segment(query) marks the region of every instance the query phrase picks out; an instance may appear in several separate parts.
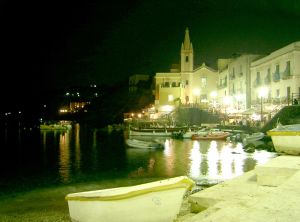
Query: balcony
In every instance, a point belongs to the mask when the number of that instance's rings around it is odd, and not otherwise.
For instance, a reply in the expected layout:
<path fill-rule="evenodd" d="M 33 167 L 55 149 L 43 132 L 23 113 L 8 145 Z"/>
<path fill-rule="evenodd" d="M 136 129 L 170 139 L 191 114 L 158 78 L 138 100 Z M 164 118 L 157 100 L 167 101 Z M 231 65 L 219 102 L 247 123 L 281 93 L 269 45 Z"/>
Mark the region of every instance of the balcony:
<path fill-rule="evenodd" d="M 159 86 L 162 88 L 178 88 L 180 87 L 185 88 L 183 87 L 182 86 L 180 83 L 174 83 L 174 82 L 171 84 L 170 84 L 167 82 L 164 83 Z"/>
<path fill-rule="evenodd" d="M 282 79 L 283 80 L 290 79 L 292 76 L 289 68 L 287 67 L 284 72 L 283 72 L 281 77 Z"/>
<path fill-rule="evenodd" d="M 264 78 L 264 83 L 265 85 L 269 85 L 271 83 L 271 79 L 269 74 L 268 76 Z"/>
<path fill-rule="evenodd" d="M 276 82 L 280 81 L 280 74 L 278 69 L 275 73 L 274 72 L 272 76 L 273 82 Z"/>

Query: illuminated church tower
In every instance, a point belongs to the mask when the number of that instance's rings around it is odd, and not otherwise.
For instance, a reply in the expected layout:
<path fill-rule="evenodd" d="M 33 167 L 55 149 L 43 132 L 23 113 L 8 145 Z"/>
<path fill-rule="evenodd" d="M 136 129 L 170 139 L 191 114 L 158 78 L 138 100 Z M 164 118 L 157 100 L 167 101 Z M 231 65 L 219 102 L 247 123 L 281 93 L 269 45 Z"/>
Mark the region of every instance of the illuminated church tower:
<path fill-rule="evenodd" d="M 181 50 L 181 72 L 192 72 L 194 67 L 193 66 L 194 60 L 193 47 L 191 41 L 190 42 L 189 32 L 188 28 L 186 28 L 184 42 L 182 43 Z"/>

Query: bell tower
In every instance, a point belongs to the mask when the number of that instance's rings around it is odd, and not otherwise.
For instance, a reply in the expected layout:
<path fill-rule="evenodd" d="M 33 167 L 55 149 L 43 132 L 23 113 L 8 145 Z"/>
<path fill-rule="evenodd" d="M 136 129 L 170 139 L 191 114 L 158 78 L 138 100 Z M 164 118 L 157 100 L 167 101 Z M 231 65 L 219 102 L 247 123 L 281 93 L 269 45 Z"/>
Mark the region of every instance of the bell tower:
<path fill-rule="evenodd" d="M 190 40 L 189 34 L 189 30 L 190 29 L 186 28 L 184 42 L 182 43 L 181 50 L 181 72 L 191 72 L 193 71 L 194 59 L 193 48 L 192 44 Z"/>

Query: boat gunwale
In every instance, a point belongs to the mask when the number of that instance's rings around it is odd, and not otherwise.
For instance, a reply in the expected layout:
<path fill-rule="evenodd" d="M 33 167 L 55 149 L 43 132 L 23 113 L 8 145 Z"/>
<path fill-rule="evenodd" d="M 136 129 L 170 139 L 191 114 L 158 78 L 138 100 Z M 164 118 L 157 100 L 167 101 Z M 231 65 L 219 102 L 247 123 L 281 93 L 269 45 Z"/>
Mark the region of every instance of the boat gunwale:
<path fill-rule="evenodd" d="M 268 130 L 267 135 L 272 136 L 300 136 L 300 131 L 269 131 Z"/>
<path fill-rule="evenodd" d="M 194 185 L 195 187 L 195 182 L 189 178 L 186 177 L 172 184 L 170 184 L 160 185 L 143 189 L 130 191 L 125 193 L 118 194 L 107 196 L 83 196 L 83 194 L 88 192 L 85 192 L 69 194 L 65 197 L 66 200 L 71 201 L 107 201 L 122 200 L 154 192 L 163 191 L 171 189 L 184 188 L 188 190 L 191 190 Z M 129 187 L 120 187 L 120 190 L 122 188 L 128 188 L 141 187 L 146 184 L 139 184 L 141 185 L 137 185 Z M 79 195 L 82 194 L 81 196 L 70 196 L 73 195 Z M 115 189 L 119 189 L 119 188 L 113 188 Z M 150 182 L 153 183 L 157 183 L 155 182 Z"/>

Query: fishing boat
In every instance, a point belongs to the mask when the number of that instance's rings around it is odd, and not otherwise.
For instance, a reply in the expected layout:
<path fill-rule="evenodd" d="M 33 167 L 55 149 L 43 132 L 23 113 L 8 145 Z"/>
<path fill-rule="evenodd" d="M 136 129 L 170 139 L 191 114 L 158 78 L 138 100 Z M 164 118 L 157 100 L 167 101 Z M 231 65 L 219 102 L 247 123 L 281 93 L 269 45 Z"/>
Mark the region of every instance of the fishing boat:
<path fill-rule="evenodd" d="M 271 130 L 267 131 L 267 135 L 271 136 L 272 141 L 276 152 L 283 153 L 291 155 L 300 155 L 300 145 L 299 147 L 300 141 L 300 124 L 282 125 L 279 123 L 276 128 L 275 128 Z"/>
<path fill-rule="evenodd" d="M 185 128 L 175 127 L 170 127 L 152 128 L 143 128 L 139 129 L 139 128 L 130 127 L 129 130 L 129 135 L 132 136 L 152 136 L 150 137 L 156 136 L 167 137 L 171 137 L 174 132 L 179 132 L 185 130 Z"/>
<path fill-rule="evenodd" d="M 153 140 L 149 141 L 141 140 L 129 138 L 130 139 L 126 139 L 126 144 L 130 147 L 136 148 L 149 149 L 153 149 L 164 148 L 164 144 L 161 143 L 156 141 L 151 141 Z"/>
<path fill-rule="evenodd" d="M 198 135 L 196 134 L 191 136 L 193 137 L 190 137 L 194 140 L 225 140 L 229 135 L 230 137 L 230 133 L 229 132 L 225 132 L 219 131 L 221 132 L 210 132 L 205 135 Z"/>
<path fill-rule="evenodd" d="M 183 198 L 187 191 L 191 190 L 195 186 L 195 182 L 186 176 L 180 176 L 172 178 L 133 186 L 115 188 L 67 194 L 66 199 L 68 203 L 70 217 L 73 222 L 97 222 L 101 221 L 118 222 L 139 222 L 143 221 L 152 222 L 170 222 L 175 220 L 182 204 Z"/>

